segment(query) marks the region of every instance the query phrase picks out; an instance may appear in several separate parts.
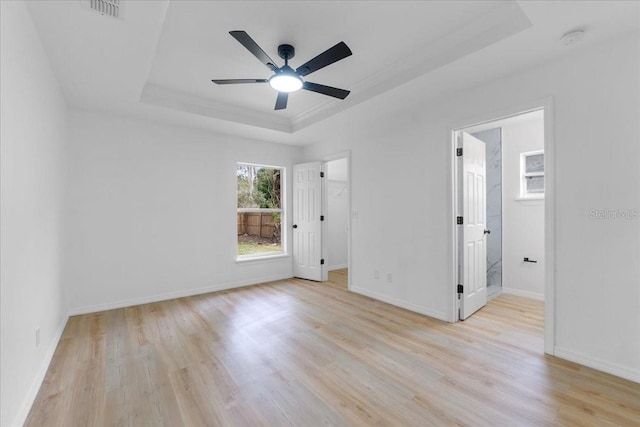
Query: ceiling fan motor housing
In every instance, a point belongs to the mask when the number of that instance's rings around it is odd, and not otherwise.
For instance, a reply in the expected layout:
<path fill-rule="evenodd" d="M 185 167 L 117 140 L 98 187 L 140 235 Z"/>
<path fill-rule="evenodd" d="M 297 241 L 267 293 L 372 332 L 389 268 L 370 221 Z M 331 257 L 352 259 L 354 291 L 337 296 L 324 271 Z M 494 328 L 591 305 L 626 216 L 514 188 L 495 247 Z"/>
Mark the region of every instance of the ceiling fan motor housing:
<path fill-rule="evenodd" d="M 292 45 L 286 44 L 282 44 L 278 46 L 278 55 L 283 59 L 286 61 L 294 57 L 295 55 L 295 49 Z"/>

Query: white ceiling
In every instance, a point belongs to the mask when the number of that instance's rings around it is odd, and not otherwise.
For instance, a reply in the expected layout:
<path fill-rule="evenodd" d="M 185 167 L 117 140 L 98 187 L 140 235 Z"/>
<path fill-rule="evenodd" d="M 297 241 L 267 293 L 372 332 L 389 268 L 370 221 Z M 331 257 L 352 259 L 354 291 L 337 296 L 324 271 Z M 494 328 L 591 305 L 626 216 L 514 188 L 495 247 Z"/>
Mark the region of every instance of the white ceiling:
<path fill-rule="evenodd" d="M 346 1 L 340 2 L 298 1 L 123 1 L 120 19 L 103 16 L 86 7 L 90 0 L 28 1 L 30 11 L 69 105 L 78 108 L 207 128 L 220 132 L 282 143 L 303 144 L 313 142 L 313 132 L 330 122 L 329 116 L 340 114 L 384 92 L 405 84 L 414 85 L 415 96 L 434 95 L 433 87 L 440 93 L 485 82 L 568 54 L 576 47 L 562 45 L 559 40 L 563 33 L 580 27 L 587 30 L 581 48 L 640 28 L 640 3 L 607 1 Z M 227 33 L 231 30 L 245 30 L 278 63 L 277 44 L 290 43 L 296 47 L 296 57 L 290 62 L 294 68 L 342 40 L 349 45 L 354 55 L 307 76 L 305 80 L 352 90 L 350 96 L 343 101 L 306 91 L 290 94 L 287 110 L 274 111 L 276 92 L 267 85 L 213 85 L 211 78 L 268 78 L 272 73 Z"/>

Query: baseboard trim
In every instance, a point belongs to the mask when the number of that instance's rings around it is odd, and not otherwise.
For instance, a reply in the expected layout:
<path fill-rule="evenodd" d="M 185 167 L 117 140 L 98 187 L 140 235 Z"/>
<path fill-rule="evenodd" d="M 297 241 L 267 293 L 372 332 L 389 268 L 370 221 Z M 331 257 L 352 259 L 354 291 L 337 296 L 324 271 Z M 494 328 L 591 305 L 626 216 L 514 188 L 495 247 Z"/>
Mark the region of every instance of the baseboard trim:
<path fill-rule="evenodd" d="M 13 426 L 23 426 L 34 403 L 49 367 L 56 349 L 59 343 L 69 318 L 69 314 L 65 314 L 45 354 L 42 362 L 36 373 L 36 374 L 19 410 L 14 421 Z"/>
<path fill-rule="evenodd" d="M 490 301 L 498 297 L 503 294 L 503 290 L 502 289 L 498 289 L 490 294 L 488 292 L 487 297 L 487 301 Z"/>
<path fill-rule="evenodd" d="M 330 271 L 344 269 L 348 268 L 348 264 L 340 264 L 336 265 L 331 265 L 327 267 L 328 271 Z"/>
<path fill-rule="evenodd" d="M 554 356 L 591 368 L 616 376 L 638 383 L 640 383 L 640 370 L 635 370 L 583 354 L 579 352 L 556 346 L 554 350 Z"/>
<path fill-rule="evenodd" d="M 504 288 L 503 286 L 502 291 L 503 293 L 537 300 L 544 301 L 544 294 L 525 291 L 520 290 L 511 288 Z"/>
<path fill-rule="evenodd" d="M 351 286 L 349 290 L 389 304 L 415 312 L 421 314 L 438 319 L 439 320 L 448 321 L 445 313 L 427 308 L 422 306 L 397 299 L 389 297 L 385 295 L 356 286 Z"/>
<path fill-rule="evenodd" d="M 265 283 L 280 280 L 292 279 L 292 275 L 277 275 L 275 276 L 270 276 L 254 279 L 215 285 L 203 288 L 199 288 L 167 293 L 146 297 L 142 297 L 95 305 L 71 308 L 69 314 L 69 316 L 93 313 L 103 311 L 128 307 L 144 304 L 157 302 L 209 293 Z"/>

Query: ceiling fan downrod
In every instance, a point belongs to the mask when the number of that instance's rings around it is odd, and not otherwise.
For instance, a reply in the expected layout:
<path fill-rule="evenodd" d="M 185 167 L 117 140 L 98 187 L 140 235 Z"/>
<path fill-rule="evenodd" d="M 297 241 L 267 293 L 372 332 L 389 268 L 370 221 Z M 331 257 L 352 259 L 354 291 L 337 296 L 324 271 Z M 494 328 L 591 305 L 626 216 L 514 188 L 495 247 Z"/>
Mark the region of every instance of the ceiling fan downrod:
<path fill-rule="evenodd" d="M 287 44 L 282 44 L 278 46 L 278 54 L 285 62 L 285 66 L 288 66 L 288 60 L 292 59 L 295 55 L 295 50 L 294 46 Z"/>

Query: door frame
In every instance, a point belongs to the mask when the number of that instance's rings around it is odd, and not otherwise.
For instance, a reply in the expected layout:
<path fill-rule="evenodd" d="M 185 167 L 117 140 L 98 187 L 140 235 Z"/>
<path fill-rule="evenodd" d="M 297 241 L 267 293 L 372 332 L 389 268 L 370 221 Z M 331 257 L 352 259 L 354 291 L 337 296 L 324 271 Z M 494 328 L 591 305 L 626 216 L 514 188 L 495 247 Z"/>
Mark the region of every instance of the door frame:
<path fill-rule="evenodd" d="M 458 241 L 459 235 L 456 220 L 458 209 L 458 165 L 456 153 L 457 143 L 457 132 L 475 126 L 515 116 L 535 110 L 543 109 L 544 125 L 545 179 L 545 206 L 544 217 L 545 225 L 544 242 L 545 260 L 544 333 L 544 352 L 553 356 L 555 349 L 555 321 L 556 317 L 555 300 L 555 267 L 556 261 L 555 220 L 556 216 L 555 203 L 555 158 L 553 98 L 547 97 L 504 108 L 498 111 L 481 112 L 476 115 L 449 126 L 447 148 L 450 171 L 449 185 L 448 192 L 450 197 L 449 216 L 450 220 L 448 230 L 452 263 L 450 267 L 451 281 L 448 291 L 450 300 L 450 322 L 458 322 L 458 296 L 457 292 L 459 255 L 458 250 Z"/>
<path fill-rule="evenodd" d="M 351 239 L 352 219 L 351 202 L 352 198 L 351 169 L 351 150 L 347 150 L 323 157 L 321 161 L 322 165 L 322 170 L 327 177 L 327 168 L 326 164 L 331 161 L 347 158 L 347 177 L 349 189 L 347 201 L 347 210 L 348 214 L 347 221 L 347 267 L 348 273 L 347 278 L 349 291 L 352 287 L 351 249 L 352 245 Z M 326 184 L 326 180 L 322 180 L 322 210 L 323 214 L 327 214 L 328 220 L 322 223 L 322 257 L 328 260 L 328 221 L 330 221 L 328 210 L 328 201 Z M 328 265 L 324 264 L 322 271 L 322 281 L 328 281 Z"/>

